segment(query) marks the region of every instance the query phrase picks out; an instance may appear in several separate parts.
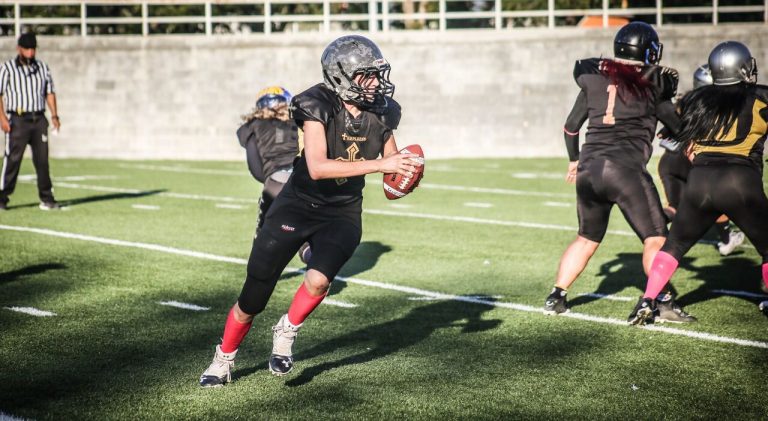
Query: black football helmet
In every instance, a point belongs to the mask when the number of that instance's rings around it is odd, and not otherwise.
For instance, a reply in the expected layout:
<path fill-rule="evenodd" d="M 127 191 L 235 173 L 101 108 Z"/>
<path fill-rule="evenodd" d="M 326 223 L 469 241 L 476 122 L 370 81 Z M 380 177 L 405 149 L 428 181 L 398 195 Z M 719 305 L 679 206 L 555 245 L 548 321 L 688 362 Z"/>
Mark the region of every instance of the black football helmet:
<path fill-rule="evenodd" d="M 663 46 L 658 37 L 657 33 L 649 24 L 642 22 L 631 22 L 620 29 L 617 33 L 614 40 L 614 54 L 616 58 L 638 61 L 647 64 L 658 64 L 662 57 Z"/>
<path fill-rule="evenodd" d="M 393 96 L 395 86 L 389 80 L 390 66 L 377 45 L 369 39 L 358 35 L 349 35 L 340 37 L 329 44 L 324 51 L 321 58 L 324 80 L 326 86 L 332 90 L 343 100 L 365 108 L 382 108 L 387 106 L 387 97 Z M 379 83 L 374 87 L 363 87 L 355 80 L 360 76 L 368 78 L 374 75 Z"/>
<path fill-rule="evenodd" d="M 742 82 L 753 83 L 757 83 L 757 66 L 756 61 L 749 50 L 744 44 L 734 41 L 727 41 L 718 45 L 714 48 L 709 56 L 708 62 L 713 79 L 714 85 L 730 85 Z"/>

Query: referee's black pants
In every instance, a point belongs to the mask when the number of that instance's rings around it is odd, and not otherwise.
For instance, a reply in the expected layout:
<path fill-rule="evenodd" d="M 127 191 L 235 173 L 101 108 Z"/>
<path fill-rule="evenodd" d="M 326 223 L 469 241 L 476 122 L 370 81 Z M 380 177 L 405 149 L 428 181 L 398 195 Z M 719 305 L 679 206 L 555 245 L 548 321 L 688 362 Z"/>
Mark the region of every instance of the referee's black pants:
<path fill-rule="evenodd" d="M 5 134 L 5 145 L 2 168 L 0 175 L 0 203 L 7 203 L 14 190 L 23 156 L 27 145 L 31 147 L 33 163 L 36 171 L 39 196 L 41 202 L 54 202 L 52 190 L 52 183 L 49 172 L 48 153 L 48 120 L 43 116 L 20 116 L 13 113 L 10 117 L 11 132 Z"/>

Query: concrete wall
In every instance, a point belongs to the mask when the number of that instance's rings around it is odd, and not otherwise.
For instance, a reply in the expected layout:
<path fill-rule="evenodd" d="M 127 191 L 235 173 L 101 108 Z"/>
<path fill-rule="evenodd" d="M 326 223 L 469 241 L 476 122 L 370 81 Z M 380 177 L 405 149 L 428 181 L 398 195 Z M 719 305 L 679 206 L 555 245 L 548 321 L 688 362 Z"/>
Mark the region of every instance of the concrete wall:
<path fill-rule="evenodd" d="M 241 115 L 253 108 L 256 92 L 265 85 L 280 84 L 297 93 L 321 80 L 319 56 L 333 36 L 311 35 L 220 37 L 185 36 L 84 38 L 72 37 L 40 37 L 37 57 L 49 63 L 54 74 L 63 128 L 58 136 L 52 138 L 53 157 L 91 157 L 141 159 L 242 159 L 243 153 L 234 136 Z M 570 28 L 553 31 L 540 29 L 493 32 L 404 33 L 380 34 L 373 36 L 393 66 L 392 79 L 397 87 L 395 97 L 403 105 L 404 117 L 397 135 L 401 146 L 421 142 L 428 157 L 565 156 L 561 127 L 577 93 L 571 74 L 574 59 L 611 54 L 614 30 L 589 30 Z M 711 48 L 722 40 L 733 39 L 747 43 L 761 66 L 768 66 L 768 25 L 733 25 L 729 26 L 690 26 L 660 29 L 664 50 L 663 63 L 681 70 L 681 90 L 690 90 L 692 70 L 705 61 Z M 5 39 L 0 42 L 0 50 L 9 58 L 15 54 L 15 40 Z"/>

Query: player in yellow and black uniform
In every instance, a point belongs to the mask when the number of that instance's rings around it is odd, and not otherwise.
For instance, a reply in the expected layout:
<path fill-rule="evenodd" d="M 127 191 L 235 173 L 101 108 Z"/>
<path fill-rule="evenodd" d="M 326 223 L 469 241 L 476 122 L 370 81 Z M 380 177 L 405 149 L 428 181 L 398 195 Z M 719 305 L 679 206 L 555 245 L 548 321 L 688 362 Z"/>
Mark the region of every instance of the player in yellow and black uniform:
<path fill-rule="evenodd" d="M 644 324 L 653 320 L 653 298 L 664 288 L 676 269 L 679 261 L 721 214 L 727 215 L 744 233 L 762 257 L 762 274 L 764 283 L 768 288 L 768 198 L 764 192 L 762 178 L 764 145 L 768 128 L 768 87 L 756 84 L 757 70 L 755 60 L 746 46 L 738 42 L 731 41 L 718 44 L 708 58 L 714 84 L 694 91 L 681 102 L 682 127 L 677 138 L 684 142 L 693 142 L 694 160 L 681 202 L 667 241 L 653 261 L 645 293 L 627 320 L 632 324 Z"/>
<path fill-rule="evenodd" d="M 660 139 L 660 146 L 665 149 L 658 165 L 658 172 L 662 182 L 667 200 L 667 206 L 663 209 L 670 223 L 674 217 L 682 197 L 682 193 L 692 167 L 691 158 L 691 150 L 673 138 L 668 129 L 664 128 L 657 135 Z M 732 253 L 737 247 L 743 243 L 745 237 L 742 232 L 732 230 L 730 222 L 726 215 L 721 215 L 717 220 L 714 226 L 720 241 L 716 244 L 720 255 L 726 256 Z M 712 79 L 708 63 L 698 67 L 694 73 L 693 82 L 694 89 L 712 84 Z"/>
<path fill-rule="evenodd" d="M 662 56 L 662 46 L 655 31 L 650 25 L 640 22 L 633 22 L 621 28 L 616 35 L 614 42 L 615 59 L 591 59 L 576 61 L 574 77 L 581 90 L 564 127 L 566 145 L 570 161 L 566 180 L 576 183 L 579 229 L 577 238 L 567 248 L 561 259 L 554 288 L 545 301 L 544 311 L 547 315 L 568 312 L 566 297 L 567 290 L 583 270 L 598 247 L 606 232 L 612 207 L 617 205 L 643 244 L 643 266 L 647 271 L 655 254 L 662 245 L 667 234 L 666 222 L 658 192 L 646 167 L 652 152 L 652 144 L 659 119 L 674 132 L 678 128 L 679 120 L 671 100 L 676 94 L 678 75 L 675 70 L 657 65 Z M 670 298 L 664 305 L 669 321 L 684 322 L 696 320 L 683 313 Z M 579 128 L 589 119 L 585 143 L 579 152 Z"/>
<path fill-rule="evenodd" d="M 374 172 L 393 173 L 412 176 L 415 169 L 417 154 L 399 154 L 393 133 L 400 121 L 400 107 L 391 97 L 395 88 L 388 78 L 390 67 L 376 44 L 363 36 L 342 36 L 326 47 L 321 59 L 325 81 L 293 97 L 293 118 L 304 131 L 304 147 L 295 163 L 293 174 L 268 211 L 259 235 L 254 240 L 247 267 L 247 276 L 239 298 L 232 308 L 226 322 L 221 346 L 217 346 L 213 362 L 199 379 L 202 387 L 220 386 L 229 381 L 235 355 L 255 316 L 263 311 L 283 270 L 302 244 L 309 241 L 313 251 L 303 282 L 299 287 L 288 309 L 273 328 L 273 347 L 268 369 L 275 375 L 287 375 L 293 368 L 292 346 L 299 328 L 307 317 L 323 300 L 333 279 L 355 250 L 360 241 L 362 232 L 361 215 L 365 175 Z"/>

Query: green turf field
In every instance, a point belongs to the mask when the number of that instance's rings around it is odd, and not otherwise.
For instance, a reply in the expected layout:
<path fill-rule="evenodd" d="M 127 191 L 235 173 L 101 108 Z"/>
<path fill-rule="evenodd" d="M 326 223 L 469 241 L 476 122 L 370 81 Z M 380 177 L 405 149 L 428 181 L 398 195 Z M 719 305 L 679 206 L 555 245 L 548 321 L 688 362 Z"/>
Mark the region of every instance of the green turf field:
<path fill-rule="evenodd" d="M 288 377 L 272 377 L 265 366 L 271 347 L 271 327 L 285 311 L 301 278 L 296 272 L 286 274 L 240 349 L 231 384 L 222 389 L 200 389 L 196 381 L 210 362 L 227 312 L 240 292 L 255 225 L 260 188 L 240 162 L 157 162 L 73 160 L 51 161 L 57 199 L 70 205 L 60 212 L 38 210 L 31 163 L 27 158 L 9 211 L 0 214 L 0 418 L 65 419 L 659 419 L 723 418 L 764 419 L 768 413 L 768 319 L 759 312 L 760 257 L 749 245 L 722 259 L 710 243 L 693 247 L 673 280 L 682 305 L 701 320 L 694 325 L 634 328 L 623 323 L 644 286 L 639 243 L 618 211 L 614 211 L 610 233 L 584 274 L 569 292 L 573 317 L 543 315 L 539 309 L 551 288 L 560 254 L 576 234 L 575 189 L 564 182 L 565 160 L 429 160 L 422 187 L 407 198 L 390 202 L 384 198 L 379 175 L 371 176 L 366 190 L 363 242 L 334 285 L 327 301 L 306 322 L 294 348 L 296 367 Z M 209 308 L 199 311 L 159 304 L 172 301 Z M 28 307 L 55 315 L 41 316 L 11 310 Z M 289 267 L 302 268 L 297 258 Z"/>

